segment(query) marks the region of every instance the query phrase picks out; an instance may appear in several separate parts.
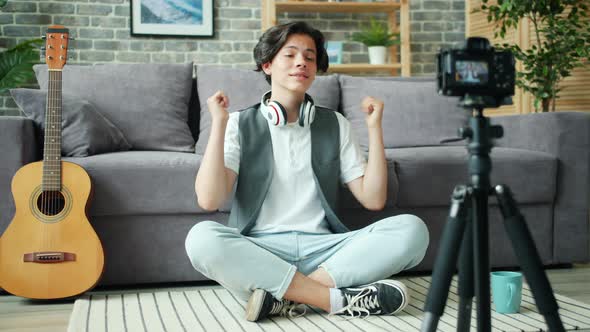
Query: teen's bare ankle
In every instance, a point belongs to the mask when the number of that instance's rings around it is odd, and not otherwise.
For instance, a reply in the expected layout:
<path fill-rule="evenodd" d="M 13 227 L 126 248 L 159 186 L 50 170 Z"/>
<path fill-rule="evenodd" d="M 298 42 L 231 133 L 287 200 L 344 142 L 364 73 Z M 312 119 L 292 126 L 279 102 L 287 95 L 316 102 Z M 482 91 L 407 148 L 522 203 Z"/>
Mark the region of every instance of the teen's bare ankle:
<path fill-rule="evenodd" d="M 311 305 L 322 309 L 329 312 L 330 308 L 329 287 L 322 284 L 298 272 L 295 275 L 283 297 L 286 299 L 299 303 Z"/>
<path fill-rule="evenodd" d="M 308 275 L 308 277 L 330 288 L 334 288 L 335 286 L 334 282 L 331 277 L 324 268 L 320 267 L 319 268 L 315 270 L 315 271 Z"/>

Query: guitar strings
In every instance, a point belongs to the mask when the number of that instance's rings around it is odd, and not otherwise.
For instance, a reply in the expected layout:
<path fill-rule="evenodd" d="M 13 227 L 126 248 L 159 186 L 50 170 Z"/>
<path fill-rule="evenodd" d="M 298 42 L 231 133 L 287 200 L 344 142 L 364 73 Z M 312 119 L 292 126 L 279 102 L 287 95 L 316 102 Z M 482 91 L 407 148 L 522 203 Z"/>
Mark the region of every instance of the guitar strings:
<path fill-rule="evenodd" d="M 46 122 L 45 149 L 44 153 L 45 159 L 44 175 L 45 185 L 42 191 L 43 198 L 42 201 L 43 213 L 47 215 L 49 214 L 48 209 L 48 197 L 47 199 L 49 188 L 49 165 L 50 161 L 48 156 L 49 152 L 49 141 L 52 120 L 50 111 L 51 107 L 51 101 L 52 99 L 50 94 L 52 90 L 52 74 L 49 70 L 49 87 L 46 100 L 47 104 L 46 113 Z"/>
<path fill-rule="evenodd" d="M 61 176 L 62 172 L 61 167 L 61 130 L 62 102 L 62 82 L 61 78 L 62 74 L 62 71 L 56 72 L 58 79 L 58 85 L 55 98 L 59 111 L 57 115 L 59 122 L 59 127 L 58 131 L 59 135 L 56 135 L 56 142 L 57 142 L 56 146 L 58 158 L 57 163 L 59 171 L 58 173 L 60 178 L 59 179 L 57 189 L 54 196 L 55 196 L 54 200 L 55 200 L 54 214 L 58 213 L 60 208 L 61 186 Z"/>
<path fill-rule="evenodd" d="M 56 95 L 57 85 L 56 76 L 57 72 L 53 72 L 54 80 L 53 79 L 54 88 L 52 91 L 52 105 L 51 112 L 53 120 L 52 131 L 52 139 L 50 142 L 51 146 L 51 150 L 54 154 L 58 153 L 55 150 L 55 144 L 54 144 L 57 133 L 55 126 L 62 125 L 59 123 L 57 123 L 57 118 L 55 113 L 56 101 Z M 52 187 L 50 191 L 50 213 L 53 217 L 54 200 L 53 202 L 53 194 L 56 189 L 55 184 L 56 180 L 55 173 L 56 167 L 54 159 L 51 162 L 52 169 L 51 167 L 52 175 Z"/>
<path fill-rule="evenodd" d="M 51 142 L 52 146 L 52 150 L 56 155 L 56 160 L 51 162 L 54 164 L 54 168 L 51 170 L 55 173 L 61 167 L 60 163 L 59 158 L 57 154 L 62 152 L 57 149 L 58 145 L 54 142 L 59 141 L 58 134 L 61 134 L 59 128 L 61 128 L 60 114 L 55 113 L 57 108 L 58 108 L 60 100 L 58 100 L 61 91 L 57 91 L 61 88 L 59 83 L 60 81 L 58 76 L 62 72 L 56 71 L 53 72 L 54 79 L 53 81 L 54 85 L 52 103 L 53 101 L 52 110 L 52 117 L 54 117 L 54 125 L 58 127 L 53 128 L 53 137 Z M 62 180 L 57 177 L 61 175 L 61 172 L 57 172 L 58 174 L 53 174 L 53 181 L 56 183 L 50 195 L 51 201 L 50 208 L 50 212 L 53 217 L 57 212 L 57 191 L 60 191 L 59 185 Z"/>
<path fill-rule="evenodd" d="M 51 136 L 53 140 L 56 135 L 55 130 L 56 121 L 55 116 L 55 91 L 57 88 L 55 78 L 55 73 L 53 70 L 52 75 L 52 82 L 53 88 L 51 91 L 52 95 L 51 96 L 51 107 L 50 111 L 52 119 Z M 51 183 L 49 193 L 49 214 L 51 214 L 52 206 L 52 191 L 55 190 L 54 185 L 55 180 L 54 173 L 54 169 L 55 165 L 52 159 L 49 164 L 51 173 L 50 182 Z M 55 153 L 53 143 L 50 139 L 49 145 L 50 143 L 50 154 Z"/>
<path fill-rule="evenodd" d="M 55 112 L 61 102 L 60 98 L 61 91 L 60 81 L 61 71 L 49 71 L 49 88 L 47 102 L 48 105 L 46 117 L 46 129 L 49 134 L 45 137 L 50 140 L 46 142 L 45 161 L 45 182 L 42 192 L 41 207 L 44 213 L 51 216 L 58 213 L 61 205 L 60 185 L 62 180 L 58 177 L 61 175 L 61 164 L 59 156 L 52 160 L 52 153 L 61 153 L 58 148 L 61 140 L 57 135 L 60 134 L 59 126 L 56 130 L 55 125 L 61 126 L 61 122 L 60 115 Z M 58 120 L 60 123 L 56 123 Z"/>
<path fill-rule="evenodd" d="M 49 110 L 51 120 L 50 125 L 51 123 L 50 132 L 48 146 L 49 151 L 48 156 L 49 160 L 48 165 L 50 174 L 49 181 L 50 184 L 48 190 L 48 214 L 51 215 L 51 203 L 52 205 L 51 197 L 51 193 L 52 187 L 54 180 L 52 175 L 53 169 L 53 160 L 51 160 L 51 156 L 53 151 L 53 147 L 51 143 L 51 137 L 55 136 L 54 128 L 55 124 L 54 113 L 54 109 L 53 109 L 55 101 L 55 95 L 54 97 L 55 89 L 55 72 L 51 72 L 52 76 L 51 82 L 52 86 L 51 92 L 51 98 L 49 107 L 48 112 Z"/>
<path fill-rule="evenodd" d="M 49 82 L 46 103 L 47 107 L 46 112 L 45 134 L 43 174 L 43 178 L 41 192 L 41 199 L 38 203 L 43 215 L 50 217 L 57 215 L 65 206 L 65 202 L 61 193 L 62 186 L 61 147 L 61 81 L 62 71 L 49 71 Z M 53 240 L 58 240 L 51 237 L 47 231 L 42 231 L 41 234 L 44 251 L 54 247 Z M 43 228 L 45 230 L 49 225 L 44 223 Z"/>

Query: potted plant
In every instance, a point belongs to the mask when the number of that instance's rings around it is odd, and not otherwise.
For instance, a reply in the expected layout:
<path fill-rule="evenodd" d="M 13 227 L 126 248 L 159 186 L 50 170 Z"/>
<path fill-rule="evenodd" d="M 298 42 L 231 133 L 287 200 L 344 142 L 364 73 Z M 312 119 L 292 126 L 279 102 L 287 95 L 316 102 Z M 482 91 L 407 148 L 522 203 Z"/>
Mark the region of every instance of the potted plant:
<path fill-rule="evenodd" d="M 391 46 L 399 43 L 399 34 L 389 32 L 386 24 L 376 21 L 372 16 L 368 26 L 361 28 L 360 32 L 353 33 L 352 38 L 353 41 L 361 42 L 368 47 L 369 59 L 370 64 L 385 64 L 386 60 L 387 48 Z"/>
<path fill-rule="evenodd" d="M 519 45 L 512 43 L 504 43 L 497 48 L 512 51 L 516 59 L 522 63 L 523 69 L 516 73 L 516 85 L 525 91 L 531 93 L 534 98 L 534 106 L 537 111 L 555 111 L 555 102 L 559 95 L 560 90 L 559 84 L 562 79 L 571 75 L 571 71 L 578 66 L 583 66 L 590 54 L 590 19 L 587 13 L 588 9 L 587 0 L 495 0 L 492 4 L 488 4 L 489 0 L 482 0 L 481 9 L 488 14 L 488 21 L 495 23 L 494 36 L 504 38 L 508 29 L 516 28 L 522 19 L 528 19 L 532 23 L 536 39 L 530 49 L 521 49 Z"/>

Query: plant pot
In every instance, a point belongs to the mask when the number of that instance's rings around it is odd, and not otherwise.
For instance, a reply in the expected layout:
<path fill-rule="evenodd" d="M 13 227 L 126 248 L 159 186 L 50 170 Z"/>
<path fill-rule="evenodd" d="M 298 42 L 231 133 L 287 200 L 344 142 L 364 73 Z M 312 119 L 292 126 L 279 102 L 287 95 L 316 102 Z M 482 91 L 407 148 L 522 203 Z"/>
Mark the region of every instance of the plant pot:
<path fill-rule="evenodd" d="M 368 46 L 369 60 L 370 64 L 386 64 L 387 48 L 384 46 L 370 46 L 369 48 Z"/>

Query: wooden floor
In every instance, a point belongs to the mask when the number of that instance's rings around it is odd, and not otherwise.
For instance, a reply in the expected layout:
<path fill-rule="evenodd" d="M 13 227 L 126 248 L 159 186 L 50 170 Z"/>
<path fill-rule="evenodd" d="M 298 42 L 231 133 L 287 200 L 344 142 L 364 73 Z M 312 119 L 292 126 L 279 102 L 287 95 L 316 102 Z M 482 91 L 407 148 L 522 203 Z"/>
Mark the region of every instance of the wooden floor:
<path fill-rule="evenodd" d="M 73 300 L 61 301 L 32 301 L 4 294 L 0 296 L 0 332 L 66 332 L 68 320 L 73 307 Z M 546 270 L 555 292 L 586 303 L 590 303 L 590 264 L 576 265 L 572 268 Z M 146 288 L 102 289 L 94 290 L 91 294 L 106 294 L 128 292 L 151 292 L 155 290 L 175 290 L 199 287 L 220 287 L 209 284 L 207 285 Z"/>

